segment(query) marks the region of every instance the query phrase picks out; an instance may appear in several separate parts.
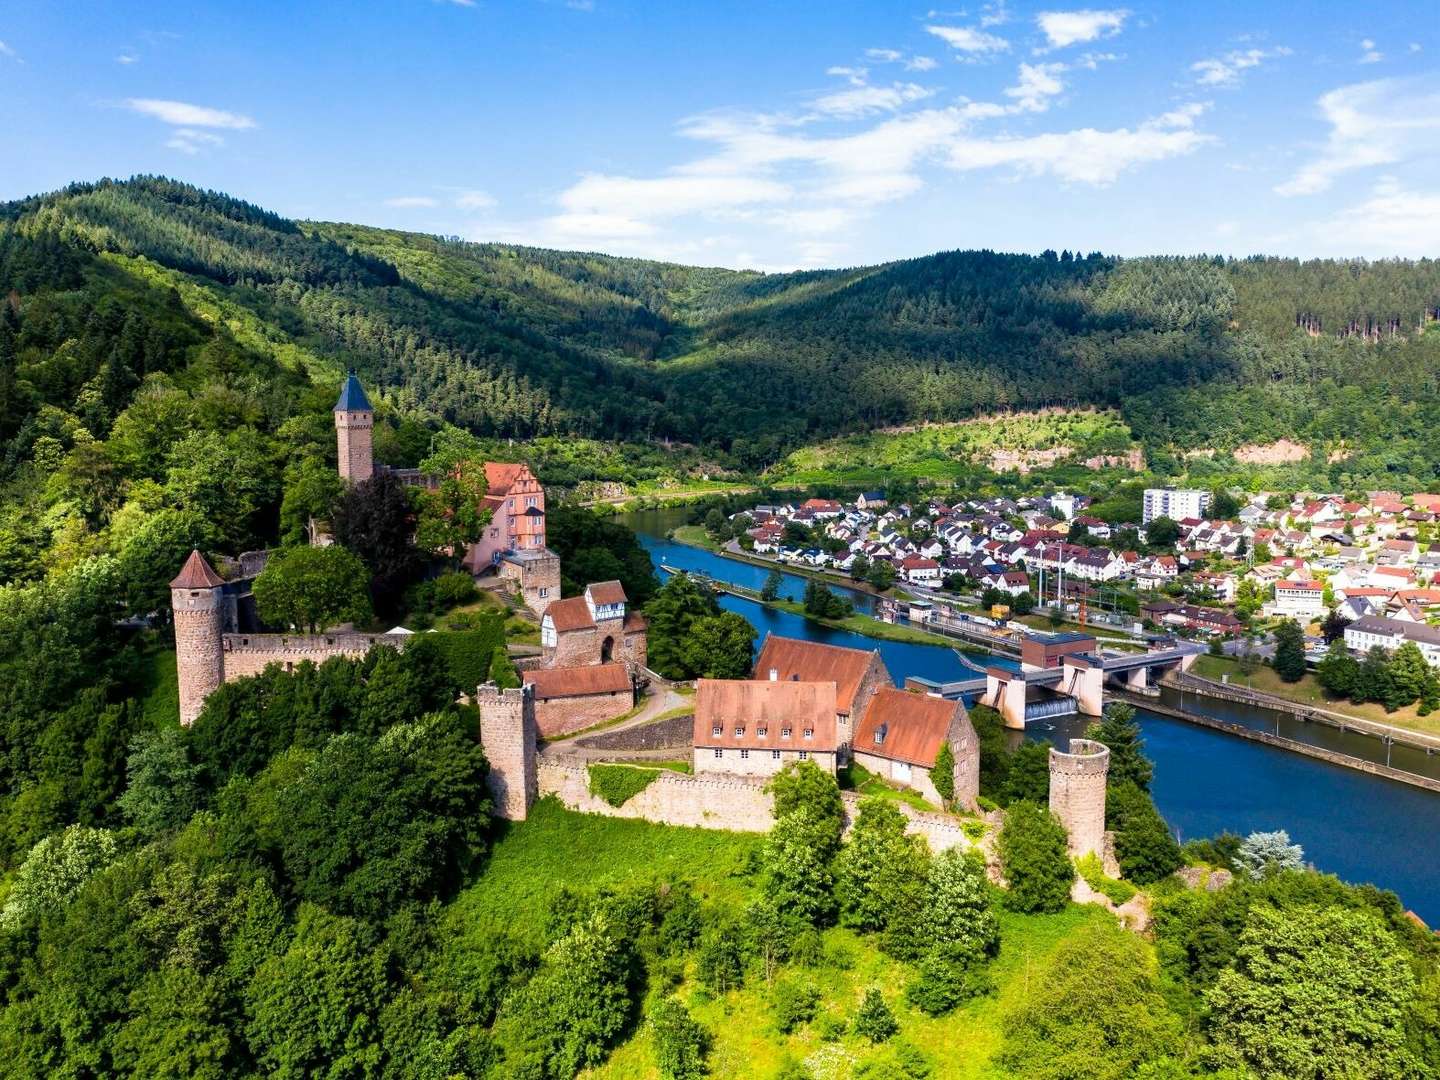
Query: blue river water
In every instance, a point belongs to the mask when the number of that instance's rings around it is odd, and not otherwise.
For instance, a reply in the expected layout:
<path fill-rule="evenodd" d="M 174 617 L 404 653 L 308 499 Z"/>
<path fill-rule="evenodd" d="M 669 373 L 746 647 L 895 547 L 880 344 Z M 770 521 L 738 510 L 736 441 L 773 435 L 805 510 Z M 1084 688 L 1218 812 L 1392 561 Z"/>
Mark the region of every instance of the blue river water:
<path fill-rule="evenodd" d="M 1155 763 L 1153 792 L 1158 808 L 1182 840 L 1211 836 L 1225 829 L 1242 835 L 1259 830 L 1285 829 L 1317 868 L 1353 882 L 1370 882 L 1398 893 L 1404 903 L 1434 927 L 1440 919 L 1440 795 L 1138 709 L 1147 754 Z M 728 594 L 721 599 L 722 608 L 743 614 L 763 636 L 768 633 L 878 651 L 897 685 L 911 674 L 941 681 L 973 677 L 950 648 L 883 641 L 829 628 Z M 635 530 L 655 562 L 759 589 L 769 570 L 668 540 L 664 534 L 685 518 L 665 511 L 630 515 L 622 519 Z M 1062 742 L 1083 733 L 1088 718 L 1068 717 L 1027 729 L 1026 737 Z M 799 598 L 807 579 L 786 573 L 781 594 Z M 1187 707 L 1198 712 L 1223 703 L 1189 701 Z M 1014 664 L 996 657 L 972 654 L 984 663 Z M 1227 719 L 1237 719 L 1233 705 L 1223 712 Z M 869 601 L 867 594 L 837 589 Z"/>

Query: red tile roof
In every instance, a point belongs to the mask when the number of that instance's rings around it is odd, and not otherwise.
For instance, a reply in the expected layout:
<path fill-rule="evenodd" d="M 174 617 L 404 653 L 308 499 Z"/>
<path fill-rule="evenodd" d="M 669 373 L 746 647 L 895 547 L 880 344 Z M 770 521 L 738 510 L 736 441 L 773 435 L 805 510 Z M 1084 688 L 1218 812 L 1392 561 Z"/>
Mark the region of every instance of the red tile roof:
<path fill-rule="evenodd" d="M 870 754 L 927 768 L 931 767 L 956 715 L 964 707 L 960 703 L 909 691 L 886 688 L 875 692 L 856 728 L 853 745 L 855 752 Z M 883 729 L 883 739 L 877 743 L 875 735 Z"/>
<path fill-rule="evenodd" d="M 625 692 L 631 689 L 630 677 L 624 665 L 619 663 L 582 667 L 542 669 L 523 672 L 523 682 L 534 686 L 536 698 L 541 700 L 585 696 L 597 694 Z"/>
<path fill-rule="evenodd" d="M 809 682 L 699 679 L 697 685 L 694 730 L 694 746 L 711 748 L 722 747 L 835 751 L 837 747 L 836 694 L 834 682 Z M 805 738 L 805 730 L 811 731 L 811 738 Z M 782 732 L 789 728 L 789 738 Z"/>
<path fill-rule="evenodd" d="M 581 596 L 568 598 L 552 602 L 545 610 L 545 618 L 550 620 L 557 632 L 571 631 L 595 626 L 594 621 L 585 598 Z"/>
<path fill-rule="evenodd" d="M 528 467 L 522 463 L 508 463 L 486 462 L 484 466 L 487 486 L 487 495 L 492 496 L 504 496 L 520 480 L 528 474 Z"/>
<path fill-rule="evenodd" d="M 202 589 L 218 587 L 224 584 L 223 580 L 198 550 L 192 550 L 179 575 L 169 584 L 172 589 Z"/>
<path fill-rule="evenodd" d="M 599 606 L 625 604 L 627 599 L 623 586 L 617 579 L 603 582 L 589 584 L 586 589 L 593 603 Z"/>
<path fill-rule="evenodd" d="M 766 637 L 754 669 L 755 680 L 769 680 L 771 669 L 775 669 L 779 681 L 833 682 L 836 687 L 836 707 L 839 712 L 849 714 L 853 707 L 855 695 L 871 663 L 877 659 L 877 653 L 772 635 Z"/>

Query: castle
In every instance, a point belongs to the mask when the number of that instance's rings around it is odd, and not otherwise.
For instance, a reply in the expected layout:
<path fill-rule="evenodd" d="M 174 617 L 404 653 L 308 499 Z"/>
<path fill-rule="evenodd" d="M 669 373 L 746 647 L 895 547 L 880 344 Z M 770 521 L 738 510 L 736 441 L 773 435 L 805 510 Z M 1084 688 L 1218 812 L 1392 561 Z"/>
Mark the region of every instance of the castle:
<path fill-rule="evenodd" d="M 638 673 L 646 664 L 646 626 L 642 615 L 628 611 L 623 587 L 616 581 L 591 584 L 584 596 L 560 601 L 560 559 L 546 547 L 545 494 L 539 481 L 525 464 L 486 462 L 484 506 L 492 512 L 482 538 L 468 549 L 461 562 L 477 579 L 493 573 L 517 590 L 527 608 L 542 620 L 542 640 L 548 641 L 536 666 L 520 662 L 531 699 L 539 703 L 541 734 L 554 735 L 624 714 L 635 705 Z M 319 664 L 331 656 L 362 656 L 377 644 L 403 649 L 412 636 L 402 629 L 382 634 L 347 631 L 312 635 L 261 632 L 249 601 L 249 585 L 264 567 L 266 552 L 244 556 L 229 575 L 220 575 L 199 551 L 193 551 L 170 586 L 174 617 L 181 724 L 188 726 L 197 718 L 207 696 L 226 681 L 260 673 L 273 662 L 288 671 L 306 660 Z M 373 460 L 374 409 L 355 374 L 346 377 L 334 408 L 339 474 L 349 484 L 363 483 L 385 471 L 410 486 L 434 488 L 439 480 L 417 469 L 392 469 Z M 559 610 L 558 618 L 548 616 L 552 605 Z"/>

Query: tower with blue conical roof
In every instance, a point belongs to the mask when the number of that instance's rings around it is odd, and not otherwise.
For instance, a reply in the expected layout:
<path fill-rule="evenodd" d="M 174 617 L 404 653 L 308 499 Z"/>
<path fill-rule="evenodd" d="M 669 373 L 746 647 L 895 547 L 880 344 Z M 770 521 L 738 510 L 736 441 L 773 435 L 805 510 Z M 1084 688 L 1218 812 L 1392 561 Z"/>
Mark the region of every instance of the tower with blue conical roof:
<path fill-rule="evenodd" d="M 356 374 L 352 371 L 347 376 L 334 409 L 337 438 L 339 473 L 343 479 L 355 483 L 370 479 L 373 474 L 373 409 Z"/>

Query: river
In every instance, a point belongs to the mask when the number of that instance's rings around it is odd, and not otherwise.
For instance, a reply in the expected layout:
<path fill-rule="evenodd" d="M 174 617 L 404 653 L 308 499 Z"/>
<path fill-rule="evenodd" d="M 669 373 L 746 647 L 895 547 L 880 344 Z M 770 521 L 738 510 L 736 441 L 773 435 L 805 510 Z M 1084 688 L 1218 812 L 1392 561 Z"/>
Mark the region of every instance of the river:
<path fill-rule="evenodd" d="M 1155 763 L 1153 792 L 1157 806 L 1182 840 L 1214 835 L 1224 829 L 1243 834 L 1284 828 L 1318 868 L 1352 882 L 1370 882 L 1398 893 L 1404 903 L 1432 925 L 1440 925 L 1440 860 L 1434 848 L 1440 833 L 1440 795 L 1139 709 L 1136 713 L 1144 732 L 1146 753 Z M 834 629 L 727 594 L 721 606 L 744 615 L 763 636 L 770 633 L 878 651 L 897 685 L 912 674 L 942 681 L 973 677 L 949 648 L 882 641 Z M 628 514 L 620 519 L 636 531 L 654 561 L 759 589 L 769 570 L 665 539 L 668 530 L 685 521 L 684 510 Z M 1279 733 L 1346 752 L 1375 757 L 1376 739 L 1281 717 Z M 1268 730 L 1275 730 L 1276 714 L 1186 694 L 1186 708 Z M 1026 737 L 1056 741 L 1083 734 L 1088 718 L 1069 717 L 1029 727 Z M 1395 746 L 1393 765 L 1440 777 L 1440 757 Z M 807 578 L 786 573 L 781 593 L 799 597 Z M 976 654 L 977 659 L 1013 667 L 1013 661 Z M 836 589 L 869 600 L 867 594 Z"/>

